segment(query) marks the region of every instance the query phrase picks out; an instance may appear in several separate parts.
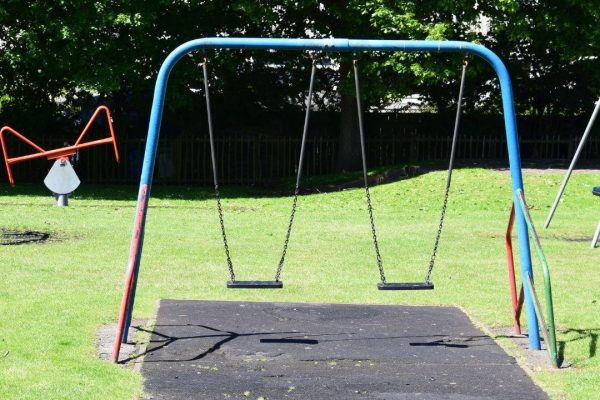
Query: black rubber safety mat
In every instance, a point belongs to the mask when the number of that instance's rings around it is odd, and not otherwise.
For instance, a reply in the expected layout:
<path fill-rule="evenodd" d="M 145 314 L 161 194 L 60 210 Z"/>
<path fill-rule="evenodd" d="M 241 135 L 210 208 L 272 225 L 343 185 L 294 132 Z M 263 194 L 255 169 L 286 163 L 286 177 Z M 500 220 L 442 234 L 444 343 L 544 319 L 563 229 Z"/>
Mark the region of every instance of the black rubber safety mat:
<path fill-rule="evenodd" d="M 147 398 L 158 399 L 328 399 L 446 399 L 450 400 L 501 399 L 548 399 L 546 395 L 494 341 L 475 327 L 461 310 L 451 307 L 399 306 L 198 301 L 162 300 L 160 306 L 156 324 L 142 367 Z"/>

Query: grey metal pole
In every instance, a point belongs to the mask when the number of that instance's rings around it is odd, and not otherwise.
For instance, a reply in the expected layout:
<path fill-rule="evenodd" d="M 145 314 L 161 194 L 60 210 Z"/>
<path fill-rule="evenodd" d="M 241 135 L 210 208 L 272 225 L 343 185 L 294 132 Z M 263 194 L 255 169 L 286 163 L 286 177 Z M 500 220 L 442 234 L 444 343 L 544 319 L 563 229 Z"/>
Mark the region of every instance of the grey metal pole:
<path fill-rule="evenodd" d="M 60 207 L 64 207 L 68 206 L 68 194 L 55 194 L 56 201 L 56 205 Z"/>
<path fill-rule="evenodd" d="M 576 163 L 577 162 L 584 145 L 591 131 L 597 116 L 600 112 L 600 97 L 597 102 L 594 110 L 583 135 L 567 172 L 565 176 L 561 186 L 558 192 L 553 205 L 550 211 L 544 226 L 546 229 L 549 227 L 550 223 L 565 189 Z"/>
<path fill-rule="evenodd" d="M 600 222 L 599 222 L 593 238 L 592 240 L 591 249 L 596 248 L 598 241 L 600 237 Z"/>

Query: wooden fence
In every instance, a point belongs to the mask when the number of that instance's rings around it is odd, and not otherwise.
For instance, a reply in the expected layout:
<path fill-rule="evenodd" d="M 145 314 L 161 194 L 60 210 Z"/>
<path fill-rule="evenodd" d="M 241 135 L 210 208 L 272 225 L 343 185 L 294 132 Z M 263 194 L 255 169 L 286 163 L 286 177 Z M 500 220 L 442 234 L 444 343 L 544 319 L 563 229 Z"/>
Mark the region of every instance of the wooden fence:
<path fill-rule="evenodd" d="M 221 183 L 243 185 L 272 184 L 295 175 L 300 142 L 299 138 L 254 135 L 221 137 L 216 140 L 218 171 Z M 212 177 L 208 139 L 195 137 L 167 138 L 161 139 L 157 155 L 156 169 L 154 173 L 155 181 L 173 184 L 193 184 L 206 185 L 212 183 Z M 443 161 L 448 159 L 451 139 L 448 135 L 443 137 L 423 136 L 410 133 L 406 135 L 367 137 L 367 154 L 369 167 L 390 166 L 410 162 Z M 82 151 L 80 159 L 76 163 L 76 169 L 83 182 L 106 183 L 138 183 L 144 151 L 145 141 L 138 139 L 127 139 L 119 142 L 122 161 L 116 165 L 110 146 L 105 146 Z M 456 156 L 458 161 L 507 162 L 507 152 L 505 138 L 497 135 L 483 136 L 463 136 L 459 139 Z M 523 161 L 547 161 L 571 158 L 580 139 L 555 136 L 547 136 L 537 139 L 522 139 L 520 144 Z M 321 175 L 335 173 L 338 143 L 336 137 L 319 136 L 308 139 L 305 160 L 305 175 Z M 49 162 L 43 160 L 14 165 L 16 182 L 40 182 L 48 171 Z M 586 145 L 580 160 L 600 160 L 600 139 L 591 137 Z M 38 140 L 43 148 L 59 147 L 63 140 Z M 11 155 L 22 154 L 29 150 L 17 142 L 12 144 Z"/>

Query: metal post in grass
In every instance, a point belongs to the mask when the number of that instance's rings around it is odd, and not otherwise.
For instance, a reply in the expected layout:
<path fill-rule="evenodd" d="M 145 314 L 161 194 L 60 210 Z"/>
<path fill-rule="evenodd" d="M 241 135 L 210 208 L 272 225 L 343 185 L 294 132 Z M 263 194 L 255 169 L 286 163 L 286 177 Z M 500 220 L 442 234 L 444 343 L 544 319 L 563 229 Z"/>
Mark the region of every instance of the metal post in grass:
<path fill-rule="evenodd" d="M 515 209 L 514 202 L 512 205 L 506 232 L 505 237 L 505 247 L 507 255 L 507 260 L 509 283 L 513 315 L 513 328 L 516 335 L 521 335 L 520 317 L 522 310 L 524 298 L 523 284 L 518 294 L 515 276 L 515 271 L 514 258 L 512 244 L 512 237 L 515 215 Z"/>
<path fill-rule="evenodd" d="M 578 146 L 568 169 L 549 213 L 544 226 L 547 229 L 549 226 L 567 185 L 573 170 L 576 164 L 584 146 L 591 131 L 594 125 L 595 121 L 597 117 L 600 112 L 600 97 L 597 102 L 594 110 Z"/>
<path fill-rule="evenodd" d="M 596 248 L 598 242 L 600 238 L 600 222 L 599 222 L 596 229 L 595 233 L 592 240 L 591 247 L 592 248 Z"/>
<path fill-rule="evenodd" d="M 541 264 L 543 274 L 545 299 L 546 304 L 547 324 L 545 323 L 539 302 L 535 293 L 532 276 L 528 276 L 524 283 L 534 301 L 534 305 L 545 335 L 546 343 L 550 356 L 552 364 L 556 369 L 558 366 L 558 360 L 554 316 L 552 292 L 550 273 L 549 267 L 538 236 L 536 231 L 528 208 L 525 201 L 523 190 L 517 189 L 520 204 L 524 212 L 527 225 L 532 237 L 535 249 Z"/>
<path fill-rule="evenodd" d="M 511 81 L 506 67 L 497 55 L 483 46 L 473 43 L 458 41 L 367 40 L 341 39 L 298 39 L 213 37 L 198 39 L 187 42 L 172 51 L 165 60 L 158 73 L 152 106 L 136 211 L 125 284 L 116 338 L 113 351 L 113 360 L 117 362 L 120 349 L 120 344 L 126 337 L 134 305 L 135 293 L 143 245 L 144 231 L 162 117 L 169 74 L 177 62 L 190 52 L 217 49 L 305 50 L 324 52 L 358 52 L 362 51 L 397 52 L 437 52 L 469 54 L 475 55 L 485 60 L 496 72 L 500 86 L 512 183 L 513 199 L 516 205 L 516 222 L 518 235 L 522 275 L 524 280 L 531 276 L 531 257 L 524 213 L 518 201 L 517 190 L 523 189 L 520 155 Z M 538 326 L 533 300 L 526 292 L 525 303 L 529 333 L 529 342 L 531 349 L 540 350 Z"/>

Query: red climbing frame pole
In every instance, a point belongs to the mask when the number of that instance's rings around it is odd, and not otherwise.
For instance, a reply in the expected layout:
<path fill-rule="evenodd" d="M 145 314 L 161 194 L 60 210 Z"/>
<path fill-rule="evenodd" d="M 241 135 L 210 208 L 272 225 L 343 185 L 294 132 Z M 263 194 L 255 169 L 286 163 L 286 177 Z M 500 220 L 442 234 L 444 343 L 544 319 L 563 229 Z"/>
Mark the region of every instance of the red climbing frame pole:
<path fill-rule="evenodd" d="M 12 128 L 8 126 L 4 126 L 0 131 L 0 140 L 3 153 L 9 181 L 11 185 L 14 185 L 14 180 L 11 168 L 12 164 L 39 158 L 45 158 L 52 160 L 71 156 L 81 149 L 100 145 L 112 143 L 115 155 L 116 161 L 120 161 L 116 138 L 109 109 L 105 106 L 100 106 L 95 111 L 80 135 L 74 145 L 51 150 L 46 150 Z M 93 123 L 97 118 L 101 111 L 104 111 L 107 119 L 110 135 L 111 136 L 106 138 L 82 143 L 83 139 L 88 132 Z M 37 151 L 36 153 L 10 158 L 6 147 L 5 132 L 9 133 L 26 143 Z"/>
<path fill-rule="evenodd" d="M 509 281 L 512 305 L 514 331 L 516 335 L 521 335 L 520 317 L 524 299 L 524 290 L 522 284 L 519 295 L 517 295 L 514 261 L 512 246 L 512 234 L 515 216 L 515 212 L 514 203 L 512 205 L 506 232 L 505 243 L 507 257 Z"/>

